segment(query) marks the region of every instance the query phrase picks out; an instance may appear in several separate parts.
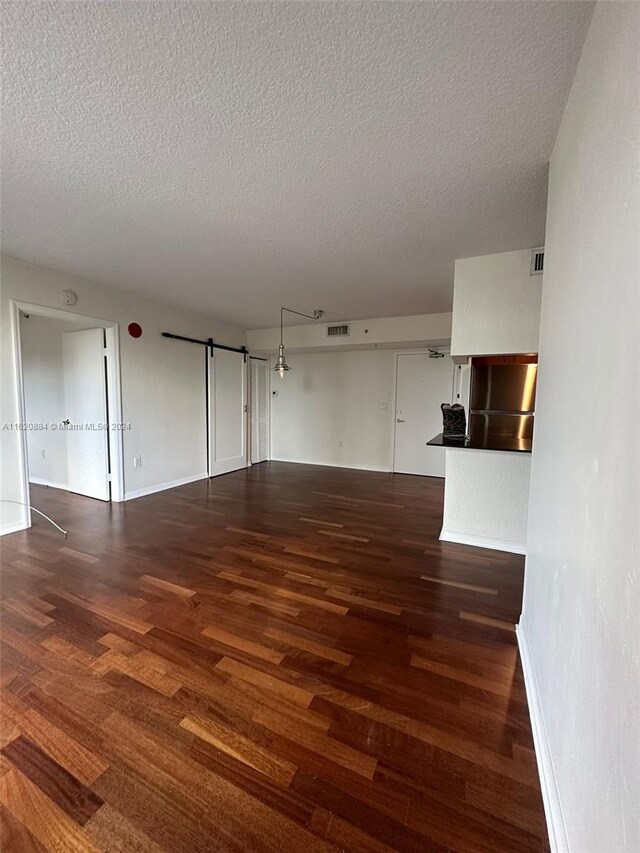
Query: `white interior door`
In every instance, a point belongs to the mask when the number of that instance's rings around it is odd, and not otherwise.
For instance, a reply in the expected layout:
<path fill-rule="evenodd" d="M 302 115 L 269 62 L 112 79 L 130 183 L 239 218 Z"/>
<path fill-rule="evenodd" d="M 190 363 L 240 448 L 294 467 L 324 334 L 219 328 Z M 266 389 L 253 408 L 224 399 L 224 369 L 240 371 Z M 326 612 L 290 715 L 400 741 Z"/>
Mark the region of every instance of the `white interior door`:
<path fill-rule="evenodd" d="M 251 459 L 252 465 L 268 460 L 268 406 L 269 402 L 268 375 L 268 362 L 262 359 L 250 358 L 250 407 Z"/>
<path fill-rule="evenodd" d="M 441 477 L 445 475 L 445 448 L 427 447 L 426 442 L 442 431 L 441 403 L 452 401 L 454 366 L 452 359 L 447 355 L 442 358 L 429 358 L 428 353 L 403 353 L 397 355 L 396 368 L 396 397 L 394 463 L 394 472 Z"/>
<path fill-rule="evenodd" d="M 63 355 L 65 420 L 69 422 L 66 429 L 68 478 L 68 487 L 70 491 L 106 501 L 110 500 L 108 430 L 103 426 L 107 424 L 107 397 L 104 328 L 63 333 Z"/>
<path fill-rule="evenodd" d="M 209 476 L 215 476 L 246 467 L 247 461 L 247 423 L 246 366 L 243 354 L 215 348 L 214 357 L 210 360 L 209 381 Z"/>

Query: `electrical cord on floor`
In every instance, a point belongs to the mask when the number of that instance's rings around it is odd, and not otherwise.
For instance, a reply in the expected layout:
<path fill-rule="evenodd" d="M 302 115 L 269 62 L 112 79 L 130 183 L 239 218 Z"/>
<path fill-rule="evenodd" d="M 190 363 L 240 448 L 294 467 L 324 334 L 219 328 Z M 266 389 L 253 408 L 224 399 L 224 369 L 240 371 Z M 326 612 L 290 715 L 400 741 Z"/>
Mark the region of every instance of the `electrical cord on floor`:
<path fill-rule="evenodd" d="M 69 538 L 68 537 L 68 531 L 61 527 L 47 515 L 29 504 L 22 502 L 12 500 L 4 499 L 0 499 L 0 502 L 10 503 L 27 507 L 30 511 L 35 512 L 44 518 L 48 521 L 64 535 L 65 539 Z"/>

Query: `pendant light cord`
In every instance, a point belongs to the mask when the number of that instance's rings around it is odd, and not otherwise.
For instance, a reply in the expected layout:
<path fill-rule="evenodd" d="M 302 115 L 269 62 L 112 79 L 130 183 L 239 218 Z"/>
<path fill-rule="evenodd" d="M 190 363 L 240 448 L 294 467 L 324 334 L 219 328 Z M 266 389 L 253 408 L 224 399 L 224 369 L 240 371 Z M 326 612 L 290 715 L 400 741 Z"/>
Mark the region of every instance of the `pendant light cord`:
<path fill-rule="evenodd" d="M 281 325 L 282 323 L 282 312 L 286 311 L 309 319 L 318 320 L 324 315 L 324 311 L 320 309 L 316 309 L 311 315 L 291 309 L 285 307 L 281 307 Z"/>
<path fill-rule="evenodd" d="M 286 311 L 293 314 L 310 319 L 314 320 L 318 320 L 322 318 L 324 311 L 320 309 L 316 309 L 311 315 L 291 309 L 283 306 L 281 309 L 281 339 L 280 343 L 283 347 L 283 313 Z"/>
<path fill-rule="evenodd" d="M 283 316 L 285 311 L 303 317 L 317 321 L 323 316 L 324 311 L 316 308 L 311 315 L 306 313 L 300 312 L 281 305 L 280 320 L 280 341 L 278 358 L 274 370 L 278 372 L 281 378 L 284 378 L 284 373 L 290 369 L 286 363 L 284 352 L 283 329 Z"/>

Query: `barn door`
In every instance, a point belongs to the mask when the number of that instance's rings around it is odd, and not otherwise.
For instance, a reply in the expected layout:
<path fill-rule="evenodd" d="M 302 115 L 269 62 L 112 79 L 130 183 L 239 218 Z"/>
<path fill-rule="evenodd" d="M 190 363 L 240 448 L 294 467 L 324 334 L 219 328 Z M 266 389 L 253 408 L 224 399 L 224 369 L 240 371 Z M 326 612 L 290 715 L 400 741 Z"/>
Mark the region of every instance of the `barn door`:
<path fill-rule="evenodd" d="M 245 355 L 241 353 L 216 348 L 209 364 L 209 476 L 215 476 L 246 467 L 247 463 L 247 387 Z"/>

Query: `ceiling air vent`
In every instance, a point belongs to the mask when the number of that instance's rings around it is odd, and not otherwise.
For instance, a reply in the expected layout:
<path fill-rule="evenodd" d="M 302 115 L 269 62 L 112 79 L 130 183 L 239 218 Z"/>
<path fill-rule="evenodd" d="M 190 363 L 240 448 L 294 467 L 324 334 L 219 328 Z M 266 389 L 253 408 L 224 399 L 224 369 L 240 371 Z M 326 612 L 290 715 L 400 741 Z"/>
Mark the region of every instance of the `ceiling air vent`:
<path fill-rule="evenodd" d="M 544 261 L 544 248 L 532 250 L 531 257 L 530 275 L 538 275 L 543 273 Z"/>
<path fill-rule="evenodd" d="M 327 326 L 327 336 L 331 337 L 344 336 L 348 336 L 350 333 L 350 328 L 349 324 L 342 324 L 338 325 L 331 325 Z"/>

